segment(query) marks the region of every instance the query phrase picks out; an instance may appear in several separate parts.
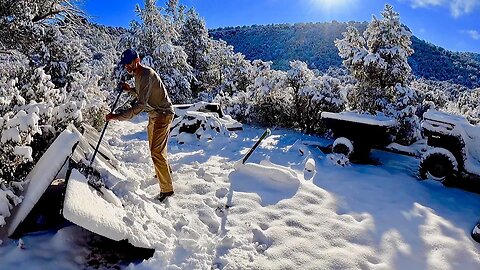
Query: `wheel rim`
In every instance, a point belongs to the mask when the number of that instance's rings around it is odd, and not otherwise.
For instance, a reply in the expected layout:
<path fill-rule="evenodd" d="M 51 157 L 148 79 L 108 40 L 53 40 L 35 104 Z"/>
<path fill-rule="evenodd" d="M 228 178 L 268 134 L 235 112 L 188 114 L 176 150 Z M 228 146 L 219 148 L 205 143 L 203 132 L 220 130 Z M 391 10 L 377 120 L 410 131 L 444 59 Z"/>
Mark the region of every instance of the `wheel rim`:
<path fill-rule="evenodd" d="M 427 173 L 431 179 L 438 181 L 441 181 L 445 180 L 446 176 L 446 169 L 444 165 L 442 164 L 434 164 L 430 170 Z"/>
<path fill-rule="evenodd" d="M 445 177 L 436 177 L 431 174 L 429 173 L 431 172 L 427 172 L 427 178 L 430 179 L 437 181 L 442 182 L 445 180 Z"/>
<path fill-rule="evenodd" d="M 350 150 L 346 145 L 340 144 L 338 144 L 334 147 L 333 152 L 339 154 L 345 154 L 343 155 L 348 156 L 350 154 Z"/>

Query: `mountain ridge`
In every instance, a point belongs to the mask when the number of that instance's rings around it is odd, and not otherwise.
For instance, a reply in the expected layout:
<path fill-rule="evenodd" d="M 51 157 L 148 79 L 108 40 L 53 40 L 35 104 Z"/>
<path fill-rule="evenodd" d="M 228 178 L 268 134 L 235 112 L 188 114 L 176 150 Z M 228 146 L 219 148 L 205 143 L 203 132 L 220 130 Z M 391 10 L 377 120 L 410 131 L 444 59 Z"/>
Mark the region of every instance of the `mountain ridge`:
<path fill-rule="evenodd" d="M 298 60 L 306 62 L 310 68 L 325 71 L 331 66 L 342 66 L 342 61 L 334 44 L 335 39 L 342 38 L 342 34 L 349 25 L 356 27 L 361 34 L 367 28 L 368 22 L 341 22 L 334 21 L 330 22 L 259 25 L 228 27 L 210 29 L 209 33 L 213 39 L 221 39 L 234 46 L 234 50 L 243 54 L 250 60 L 260 59 L 273 62 L 272 68 L 283 70 L 289 69 L 289 61 Z M 412 48 L 415 52 L 409 59 L 409 63 L 415 76 L 441 81 L 448 81 L 466 86 L 470 88 L 480 87 L 480 54 L 471 52 L 454 52 L 412 36 Z"/>

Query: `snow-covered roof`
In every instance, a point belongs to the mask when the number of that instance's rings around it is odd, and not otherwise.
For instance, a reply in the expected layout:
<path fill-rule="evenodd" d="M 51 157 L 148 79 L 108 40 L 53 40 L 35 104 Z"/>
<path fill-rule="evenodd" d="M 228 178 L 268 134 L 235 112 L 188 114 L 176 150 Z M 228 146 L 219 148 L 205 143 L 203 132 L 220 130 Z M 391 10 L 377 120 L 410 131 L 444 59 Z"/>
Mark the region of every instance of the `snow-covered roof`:
<path fill-rule="evenodd" d="M 42 196 L 57 174 L 64 165 L 65 161 L 72 152 L 72 148 L 76 142 L 78 142 L 81 136 L 76 129 L 69 126 L 69 128 L 62 132 L 56 139 L 36 164 L 32 171 L 27 175 L 26 179 L 29 183 L 25 192 L 23 201 L 13 213 L 12 221 L 8 225 L 8 235 L 11 236 L 15 231 L 19 225 L 27 216 Z"/>
<path fill-rule="evenodd" d="M 322 112 L 320 117 L 324 118 L 340 120 L 371 125 L 381 126 L 388 127 L 394 126 L 397 124 L 395 119 L 382 115 L 378 115 L 362 114 L 354 112 L 342 112 L 338 113 L 326 112 Z"/>
<path fill-rule="evenodd" d="M 470 125 L 470 124 L 464 117 L 457 115 L 447 113 L 439 111 L 433 110 L 429 110 L 423 114 L 423 118 L 429 120 L 452 124 L 461 124 Z"/>

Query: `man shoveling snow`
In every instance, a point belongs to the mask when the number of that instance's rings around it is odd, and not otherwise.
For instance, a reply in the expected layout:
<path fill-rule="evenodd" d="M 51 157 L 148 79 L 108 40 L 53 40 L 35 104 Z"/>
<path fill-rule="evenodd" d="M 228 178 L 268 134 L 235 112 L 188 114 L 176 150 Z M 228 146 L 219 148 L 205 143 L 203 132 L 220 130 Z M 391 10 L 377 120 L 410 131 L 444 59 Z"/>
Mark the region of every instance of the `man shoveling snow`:
<path fill-rule="evenodd" d="M 169 134 L 170 126 L 174 117 L 174 109 L 166 88 L 158 74 L 151 68 L 141 64 L 138 54 L 133 49 L 128 49 L 122 53 L 120 64 L 125 68 L 129 74 L 135 76 L 135 87 L 131 87 L 126 83 L 122 83 L 122 89 L 136 95 L 138 100 L 131 108 L 117 114 L 112 113 L 106 114 L 106 121 L 115 120 L 124 121 L 129 120 L 140 113 L 146 111 L 149 115 L 149 120 L 147 130 L 149 146 L 157 178 L 160 185 L 160 192 L 157 198 L 161 203 L 168 197 L 174 194 L 171 174 L 167 156 L 167 145 Z"/>

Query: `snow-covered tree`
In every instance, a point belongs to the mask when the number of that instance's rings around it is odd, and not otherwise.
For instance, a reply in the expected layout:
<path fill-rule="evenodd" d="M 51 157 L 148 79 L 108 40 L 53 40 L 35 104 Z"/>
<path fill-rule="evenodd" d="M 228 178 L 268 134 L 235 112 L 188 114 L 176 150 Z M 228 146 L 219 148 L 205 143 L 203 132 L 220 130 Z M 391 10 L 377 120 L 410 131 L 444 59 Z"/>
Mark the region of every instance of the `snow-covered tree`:
<path fill-rule="evenodd" d="M 209 75 L 208 77 L 211 64 L 207 59 L 207 54 L 210 49 L 209 47 L 210 43 L 207 29 L 204 21 L 194 9 L 191 9 L 187 11 L 181 32 L 179 43 L 184 49 L 188 57 L 187 60 L 188 64 L 193 68 L 194 79 L 191 84 L 193 97 L 196 97 L 200 91 L 207 90 L 211 85 Z"/>
<path fill-rule="evenodd" d="M 344 65 L 350 71 L 357 81 L 356 85 L 353 92 L 349 94 L 349 101 L 352 108 L 357 110 L 375 113 L 384 109 L 385 102 L 388 102 L 392 98 L 390 89 L 399 83 L 404 87 L 412 71 L 406 59 L 414 52 L 410 47 L 411 43 L 410 39 L 411 33 L 400 23 L 399 16 L 390 5 L 386 5 L 382 15 L 383 19 L 379 20 L 374 17 L 361 37 L 356 28 L 348 27 L 347 32 L 343 33 L 344 38 L 335 41 Z"/>
<path fill-rule="evenodd" d="M 350 71 L 357 81 L 354 88 L 348 95 L 349 105 L 352 109 L 372 113 L 383 112 L 395 117 L 401 125 L 400 130 L 413 129 L 418 129 L 418 127 L 408 127 L 412 122 L 398 117 L 414 118 L 418 99 L 409 96 L 414 90 L 406 90 L 411 73 L 411 69 L 407 61 L 408 57 L 414 53 L 410 46 L 412 33 L 401 24 L 399 14 L 393 10 L 393 7 L 387 4 L 382 13 L 382 19 L 373 18 L 361 37 L 357 29 L 348 26 L 347 32 L 343 33 L 343 39 L 334 41 L 344 65 Z M 414 136 L 407 138 L 401 137 L 406 142 L 410 142 L 415 139 L 415 130 L 404 133 Z M 396 108 L 396 112 L 391 109 Z"/>
<path fill-rule="evenodd" d="M 223 40 L 210 40 L 210 49 L 207 55 L 208 62 L 210 63 L 210 68 L 208 71 L 208 75 L 210 82 L 213 95 L 218 95 L 217 102 L 221 102 L 220 99 L 224 99 L 224 97 L 234 95 L 235 93 L 247 91 L 248 86 L 254 83 L 255 76 L 254 72 L 254 68 L 251 62 L 245 58 L 243 54 L 234 52 L 233 47 L 229 45 Z"/>
<path fill-rule="evenodd" d="M 398 124 L 396 135 L 396 141 L 402 144 L 408 145 L 420 139 L 421 139 L 420 120 L 417 114 L 419 98 L 416 90 L 409 87 L 405 87 L 398 83 L 393 89 L 393 101 L 387 105 L 386 114 L 392 116 L 397 120 Z"/>
<path fill-rule="evenodd" d="M 188 56 L 182 47 L 175 45 L 178 41 L 180 35 L 172 18 L 166 15 L 162 14 L 162 9 L 156 6 L 156 0 L 145 0 L 145 5 L 142 9 L 138 4 L 136 7 L 137 16 L 140 18 L 140 22 L 132 21 L 130 25 L 130 29 L 127 33 L 123 35 L 120 44 L 120 51 L 129 47 L 134 49 L 143 57 L 142 62 L 157 71 L 164 82 L 174 103 L 188 102 L 192 97 L 190 83 L 193 75 L 192 68 L 187 62 Z"/>
<path fill-rule="evenodd" d="M 0 2 L 0 36 L 2 37 L 0 41 L 0 49 L 10 49 L 14 48 L 26 54 L 32 53 L 37 51 L 41 48 L 46 37 L 45 32 L 49 30 L 54 25 L 62 25 L 63 28 L 72 28 L 84 22 L 83 12 L 69 0 L 4 0 Z"/>

